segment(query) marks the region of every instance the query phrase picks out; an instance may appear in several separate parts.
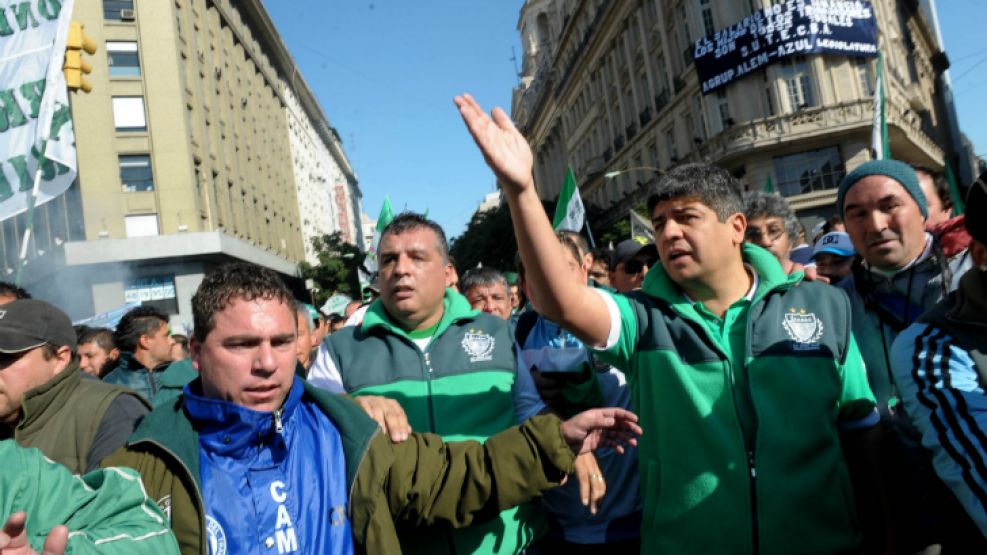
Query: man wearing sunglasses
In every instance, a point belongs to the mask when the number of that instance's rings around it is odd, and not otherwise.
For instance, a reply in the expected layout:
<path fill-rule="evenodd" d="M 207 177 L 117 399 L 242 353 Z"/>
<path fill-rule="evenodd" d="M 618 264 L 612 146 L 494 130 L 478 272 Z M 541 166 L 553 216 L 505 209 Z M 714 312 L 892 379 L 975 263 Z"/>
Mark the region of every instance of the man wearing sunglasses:
<path fill-rule="evenodd" d="M 610 274 L 610 282 L 613 288 L 622 293 L 626 293 L 641 288 L 645 276 L 658 257 L 655 245 L 643 237 L 638 236 L 621 242 L 617 245 L 612 262 Z"/>

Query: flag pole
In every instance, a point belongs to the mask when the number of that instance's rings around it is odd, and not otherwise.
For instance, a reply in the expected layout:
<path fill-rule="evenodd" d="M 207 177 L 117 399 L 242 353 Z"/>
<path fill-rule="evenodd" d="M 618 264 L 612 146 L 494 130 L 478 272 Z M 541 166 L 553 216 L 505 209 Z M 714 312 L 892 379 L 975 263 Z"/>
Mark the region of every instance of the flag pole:
<path fill-rule="evenodd" d="M 27 262 L 27 252 L 31 236 L 33 232 L 34 215 L 37 197 L 39 192 L 43 166 L 45 159 L 45 153 L 47 144 L 47 140 L 42 142 L 41 149 L 38 160 L 38 167 L 36 171 L 31 195 L 29 195 L 26 219 L 26 227 L 19 256 L 17 269 L 14 282 L 15 286 L 21 286 L 22 271 Z"/>

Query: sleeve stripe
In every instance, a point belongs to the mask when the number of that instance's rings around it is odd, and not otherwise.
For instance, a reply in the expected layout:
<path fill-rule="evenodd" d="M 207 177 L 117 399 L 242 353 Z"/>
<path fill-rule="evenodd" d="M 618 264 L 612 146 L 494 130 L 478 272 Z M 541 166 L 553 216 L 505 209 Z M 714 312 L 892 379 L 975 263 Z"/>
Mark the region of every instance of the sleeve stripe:
<path fill-rule="evenodd" d="M 982 484 L 987 481 L 987 467 L 979 450 L 974 446 L 973 441 L 977 441 L 982 449 L 987 442 L 978 427 L 970 421 L 969 414 L 965 419 L 967 426 L 977 438 L 969 438 L 957 418 L 957 409 L 967 413 L 962 398 L 953 391 L 951 396 L 960 400 L 956 407 L 950 402 L 943 390 L 937 387 L 937 366 L 935 362 L 935 354 L 940 347 L 948 346 L 946 334 L 937 328 L 929 327 L 916 338 L 912 367 L 912 377 L 918 387 L 917 400 L 930 411 L 930 420 L 946 453 L 953 459 L 960 468 L 964 481 L 983 506 L 987 507 L 987 491 Z M 948 374 L 948 355 L 942 355 L 938 371 L 940 375 Z M 962 453 L 949 437 L 950 430 L 963 448 Z M 928 380 L 924 379 L 919 372 L 924 364 Z M 923 361 L 921 353 L 926 353 Z M 978 477 L 974 476 L 974 468 Z M 945 417 L 945 423 L 940 415 Z"/>

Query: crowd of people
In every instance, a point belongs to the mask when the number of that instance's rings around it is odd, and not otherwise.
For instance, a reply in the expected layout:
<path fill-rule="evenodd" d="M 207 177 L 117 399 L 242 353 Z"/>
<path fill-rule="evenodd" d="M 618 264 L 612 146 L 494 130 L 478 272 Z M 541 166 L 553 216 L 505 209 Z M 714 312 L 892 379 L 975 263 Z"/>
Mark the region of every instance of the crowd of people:
<path fill-rule="evenodd" d="M 891 160 L 871 160 L 848 173 L 839 185 L 836 213 L 810 232 L 779 194 L 746 191 L 732 175 L 710 164 L 686 164 L 663 173 L 646 204 L 655 239 L 634 237 L 607 248 L 592 248 L 578 231 L 553 230 L 535 189 L 531 149 L 503 111 L 484 112 L 469 95 L 455 98 L 465 124 L 500 183 L 511 214 L 519 251 L 513 268 L 455 269 L 443 228 L 418 213 L 399 213 L 380 234 L 372 301 L 337 298 L 319 309 L 296 299 L 277 273 L 246 263 L 228 263 L 207 273 L 192 299 L 193 325 L 187 336 L 171 332 L 168 315 L 150 305 L 133 308 L 113 329 L 73 326 L 65 312 L 10 283 L 0 286 L 0 552 L 241 553 L 967 553 L 987 550 L 987 354 L 987 221 L 987 173 L 969 187 L 965 216 L 953 217 L 948 185 L 934 169 Z"/>

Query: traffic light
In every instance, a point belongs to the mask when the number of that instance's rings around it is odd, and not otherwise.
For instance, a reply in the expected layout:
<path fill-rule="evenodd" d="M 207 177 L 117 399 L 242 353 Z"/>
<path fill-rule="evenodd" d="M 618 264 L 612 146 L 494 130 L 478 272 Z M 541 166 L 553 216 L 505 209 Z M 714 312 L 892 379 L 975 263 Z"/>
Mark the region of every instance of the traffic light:
<path fill-rule="evenodd" d="M 73 20 L 70 24 L 66 45 L 65 59 L 63 69 L 68 90 L 81 90 L 87 93 L 93 89 L 92 84 L 84 78 L 84 74 L 89 74 L 93 69 L 91 64 L 83 59 L 82 52 L 92 55 L 98 50 L 95 41 L 84 33 L 82 23 Z"/>

